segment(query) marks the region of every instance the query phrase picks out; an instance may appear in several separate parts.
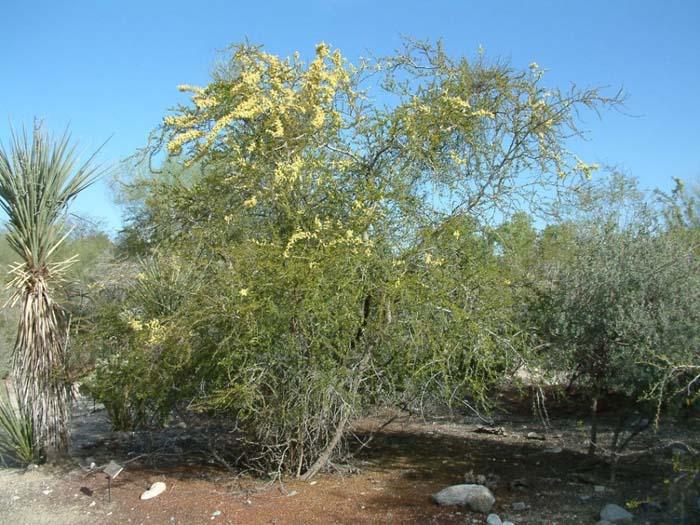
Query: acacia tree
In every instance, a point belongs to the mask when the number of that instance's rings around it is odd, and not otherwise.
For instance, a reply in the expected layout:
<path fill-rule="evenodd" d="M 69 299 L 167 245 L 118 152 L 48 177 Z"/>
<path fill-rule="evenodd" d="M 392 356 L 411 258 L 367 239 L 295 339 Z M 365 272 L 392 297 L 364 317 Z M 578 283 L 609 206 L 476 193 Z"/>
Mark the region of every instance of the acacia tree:
<path fill-rule="evenodd" d="M 176 253 L 180 264 L 195 266 L 203 284 L 180 305 L 176 313 L 150 319 L 136 304 L 126 305 L 123 323 L 135 327 L 129 343 L 134 358 L 160 364 L 148 367 L 150 384 L 175 385 L 190 407 L 228 412 L 246 433 L 248 441 L 262 444 L 268 462 L 311 477 L 342 444 L 351 418 L 367 405 L 389 399 L 415 400 L 438 390 L 447 400 L 470 396 L 483 401 L 487 389 L 513 358 L 517 331 L 507 319 L 512 302 L 507 288 L 494 275 L 478 229 L 495 209 L 527 200 L 536 185 L 560 186 L 573 179 L 589 176 L 592 168 L 567 150 L 567 139 L 576 133 L 575 110 L 620 103 L 591 89 L 566 92 L 542 87 L 543 71 L 534 63 L 524 71 L 488 62 L 480 55 L 473 61 L 450 58 L 440 46 L 411 42 L 394 56 L 354 65 L 322 43 L 308 65 L 297 56 L 282 59 L 248 44 L 234 47 L 231 56 L 206 87 L 180 86 L 192 99 L 164 120 L 162 138 L 150 153 L 158 153 L 163 145 L 188 166 L 200 168 L 195 176 L 142 178 L 138 183 L 142 202 L 130 232 L 158 232 L 159 220 L 167 233 L 158 250 Z M 125 375 L 106 366 L 96 375 L 99 392 Z M 165 403 L 149 409 L 157 412 L 173 405 Z M 152 246 L 154 239 L 145 239 L 137 245 Z"/>
<path fill-rule="evenodd" d="M 92 157 L 82 165 L 76 165 L 75 148 L 70 148 L 68 132 L 54 141 L 37 122 L 29 139 L 25 131 L 20 135 L 12 134 L 9 151 L 0 148 L 0 205 L 7 216 L 7 239 L 11 248 L 22 259 L 11 267 L 11 286 L 14 291 L 13 301 L 20 302 L 21 311 L 19 327 L 14 350 L 14 376 L 19 403 L 27 409 L 32 421 L 35 440 L 44 457 L 53 453 L 65 452 L 69 445 L 70 420 L 69 415 L 70 386 L 66 376 L 65 363 L 69 324 L 69 315 L 53 298 L 52 284 L 56 284 L 72 259 L 56 260 L 56 252 L 68 235 L 63 220 L 67 207 L 74 198 L 94 180 L 95 168 L 91 167 Z"/>

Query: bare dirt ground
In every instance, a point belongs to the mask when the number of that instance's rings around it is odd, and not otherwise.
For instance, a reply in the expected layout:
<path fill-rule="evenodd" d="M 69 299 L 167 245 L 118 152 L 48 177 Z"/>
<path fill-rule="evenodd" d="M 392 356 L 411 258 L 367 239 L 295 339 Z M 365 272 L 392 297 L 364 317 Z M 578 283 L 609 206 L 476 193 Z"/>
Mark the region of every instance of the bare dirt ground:
<path fill-rule="evenodd" d="M 209 447 L 202 447 L 202 433 L 180 424 L 157 434 L 146 433 L 130 434 L 110 432 L 104 412 L 84 403 L 75 413 L 74 454 L 64 465 L 29 469 L 0 468 L 0 524 L 16 525 L 103 524 L 348 524 L 363 523 L 468 524 L 485 523 L 486 517 L 461 507 L 439 507 L 430 501 L 430 495 L 449 485 L 463 483 L 465 472 L 500 478 L 494 491 L 497 501 L 492 511 L 518 525 L 595 524 L 600 510 L 607 502 L 624 506 L 631 502 L 636 524 L 700 523 L 700 516 L 691 509 L 698 504 L 672 484 L 671 451 L 623 459 L 615 483 L 609 481 L 609 468 L 603 463 L 585 465 L 586 429 L 576 414 L 551 414 L 549 431 L 523 411 L 496 414 L 494 423 L 503 430 L 494 434 L 477 432 L 482 423 L 474 418 L 443 418 L 428 420 L 404 415 L 382 430 L 353 460 L 351 469 L 321 475 L 306 483 L 294 479 L 270 482 L 226 469 L 217 458 L 226 447 L 226 436 L 210 431 L 206 437 Z M 691 422 L 664 425 L 660 437 L 700 440 Z M 113 459 L 126 467 L 113 485 L 109 503 L 106 476 L 97 468 L 89 469 L 90 462 L 101 466 Z M 151 500 L 141 501 L 139 495 L 155 481 L 165 481 L 167 492 Z M 356 430 L 361 435 L 382 423 L 377 419 L 366 419 Z M 637 447 L 649 446 L 658 436 L 641 438 Z M 514 510 L 513 503 L 525 503 L 526 510 Z M 673 511 L 685 503 L 685 516 Z M 603 439 L 610 432 L 603 419 Z M 545 440 L 532 439 L 532 432 Z"/>

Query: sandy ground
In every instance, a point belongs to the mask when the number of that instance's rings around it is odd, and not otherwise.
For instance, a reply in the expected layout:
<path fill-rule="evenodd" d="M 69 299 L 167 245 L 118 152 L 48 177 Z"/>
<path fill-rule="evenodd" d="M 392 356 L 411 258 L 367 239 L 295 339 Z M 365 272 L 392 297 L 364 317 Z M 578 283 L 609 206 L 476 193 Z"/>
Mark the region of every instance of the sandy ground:
<path fill-rule="evenodd" d="M 352 473 L 326 473 L 307 483 L 296 480 L 270 482 L 232 472 L 215 463 L 192 441 L 193 428 L 176 428 L 156 434 L 111 433 L 103 412 L 86 403 L 76 409 L 73 453 L 71 460 L 60 466 L 31 469 L 0 469 L 0 525 L 118 524 L 195 524 L 215 523 L 238 524 L 351 524 L 358 523 L 485 524 L 485 516 L 460 507 L 439 507 L 430 501 L 430 495 L 449 485 L 463 482 L 465 472 L 499 477 L 494 512 L 518 525 L 595 524 L 603 504 L 632 505 L 636 524 L 670 524 L 683 522 L 674 511 L 680 501 L 666 481 L 672 476 L 669 455 L 647 456 L 621 464 L 618 481 L 610 484 L 605 464 L 581 467 L 585 458 L 585 431 L 575 413 L 552 418 L 552 429 L 546 434 L 538 423 L 527 415 L 503 414 L 495 420 L 504 432 L 492 434 L 477 432 L 480 422 L 466 418 L 427 421 L 406 415 L 385 429 L 352 463 Z M 89 464 L 105 465 L 111 458 L 126 466 L 114 483 L 109 503 L 106 476 L 98 469 L 88 469 Z M 152 500 L 140 501 L 139 495 L 155 481 L 165 481 L 167 492 Z M 699 433 L 683 427 L 687 439 L 697 441 Z M 378 419 L 363 422 L 360 433 L 378 424 Z M 676 425 L 664 430 L 676 438 L 682 430 Z M 686 514 L 685 523 L 698 523 L 698 515 Z M 527 510 L 514 511 L 513 503 L 525 502 Z M 533 431 L 545 440 L 531 440 Z M 639 446 L 647 446 L 653 438 L 640 441 Z M 639 502 L 653 502 L 652 507 L 639 506 Z M 511 484 L 515 480 L 524 480 L 525 486 Z"/>

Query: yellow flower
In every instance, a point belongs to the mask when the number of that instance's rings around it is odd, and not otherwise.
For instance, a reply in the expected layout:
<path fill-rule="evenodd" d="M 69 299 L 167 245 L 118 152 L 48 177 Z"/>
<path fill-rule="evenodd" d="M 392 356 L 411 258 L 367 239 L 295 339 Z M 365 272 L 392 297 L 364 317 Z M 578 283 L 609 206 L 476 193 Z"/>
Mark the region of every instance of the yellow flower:
<path fill-rule="evenodd" d="M 254 196 L 249 199 L 245 200 L 243 204 L 245 208 L 251 208 L 257 205 L 257 198 Z"/>
<path fill-rule="evenodd" d="M 453 236 L 456 238 L 454 239 L 459 239 L 461 235 L 460 231 L 459 230 L 455 230 L 453 233 Z"/>
<path fill-rule="evenodd" d="M 152 346 L 160 343 L 164 341 L 166 337 L 166 328 L 162 325 L 158 319 L 151 319 L 147 324 L 149 331 L 149 335 L 148 344 Z"/>
<path fill-rule="evenodd" d="M 141 331 L 143 328 L 143 323 L 139 320 L 134 318 L 130 318 L 127 324 L 134 331 Z"/>
<path fill-rule="evenodd" d="M 243 288 L 239 290 L 239 295 L 242 297 L 247 297 L 249 293 L 249 289 L 247 288 Z"/>

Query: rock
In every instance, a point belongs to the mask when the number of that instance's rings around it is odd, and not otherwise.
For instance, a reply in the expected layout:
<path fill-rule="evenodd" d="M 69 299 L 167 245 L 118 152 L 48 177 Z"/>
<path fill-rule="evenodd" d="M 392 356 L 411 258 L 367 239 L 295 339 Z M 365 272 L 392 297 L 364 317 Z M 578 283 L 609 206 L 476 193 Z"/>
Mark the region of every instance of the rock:
<path fill-rule="evenodd" d="M 212 517 L 214 517 L 218 516 L 222 514 L 221 511 L 217 510 L 212 513 Z"/>
<path fill-rule="evenodd" d="M 510 521 L 506 521 L 505 523 L 504 521 L 502 525 L 514 525 L 514 523 Z"/>
<path fill-rule="evenodd" d="M 533 432 L 528 432 L 526 436 L 526 439 L 533 440 L 538 440 L 542 441 L 546 440 L 546 436 L 544 435 Z"/>
<path fill-rule="evenodd" d="M 298 494 L 299 493 L 295 490 L 293 490 L 287 493 L 288 498 L 289 497 L 292 497 Z"/>
<path fill-rule="evenodd" d="M 633 515 L 618 505 L 609 503 L 604 506 L 600 513 L 601 519 L 615 524 L 621 524 L 632 523 Z"/>
<path fill-rule="evenodd" d="M 495 502 L 495 498 L 491 491 L 486 487 L 482 485 L 472 484 L 462 484 L 448 487 L 433 495 L 432 498 L 440 506 L 455 505 L 467 506 L 476 512 L 488 513 Z"/>
<path fill-rule="evenodd" d="M 500 477 L 496 474 L 491 473 L 486 476 L 486 480 L 484 484 L 486 487 L 493 491 L 497 488 L 500 481 Z"/>
<path fill-rule="evenodd" d="M 145 500 L 151 499 L 163 493 L 166 489 L 166 484 L 163 482 L 154 482 L 150 488 L 141 494 L 140 499 Z"/>
<path fill-rule="evenodd" d="M 503 427 L 489 427 L 479 426 L 472 432 L 478 433 L 494 435 L 499 435 L 503 436 L 508 435 Z"/>
<path fill-rule="evenodd" d="M 488 515 L 486 522 L 487 525 L 503 525 L 503 524 L 500 517 L 496 514 L 493 514 L 493 513 Z"/>
<path fill-rule="evenodd" d="M 471 484 L 484 485 L 492 491 L 496 489 L 500 480 L 500 476 L 493 474 L 489 474 L 485 476 L 481 474 L 474 475 L 473 469 L 464 474 L 464 480 L 466 484 Z"/>
<path fill-rule="evenodd" d="M 610 521 L 605 520 L 601 520 L 597 522 L 596 521 L 596 525 L 614 525 L 609 522 Z"/>
<path fill-rule="evenodd" d="M 544 454 L 557 454 L 562 452 L 562 448 L 558 446 L 552 446 L 554 447 L 549 447 L 544 449 L 542 452 Z"/>
<path fill-rule="evenodd" d="M 512 480 L 509 485 L 511 490 L 527 490 L 531 487 L 530 486 L 528 482 L 525 478 L 519 478 Z"/>
<path fill-rule="evenodd" d="M 524 502 L 515 502 L 511 504 L 511 506 L 512 510 L 517 511 L 521 511 L 526 510 L 530 508 L 528 504 Z"/>

